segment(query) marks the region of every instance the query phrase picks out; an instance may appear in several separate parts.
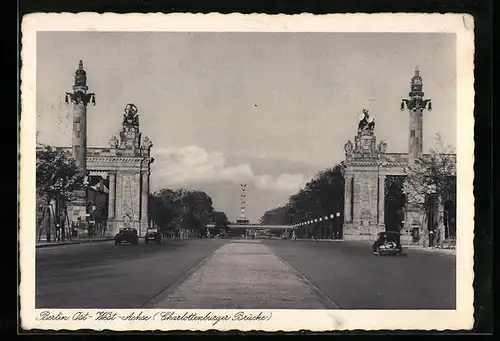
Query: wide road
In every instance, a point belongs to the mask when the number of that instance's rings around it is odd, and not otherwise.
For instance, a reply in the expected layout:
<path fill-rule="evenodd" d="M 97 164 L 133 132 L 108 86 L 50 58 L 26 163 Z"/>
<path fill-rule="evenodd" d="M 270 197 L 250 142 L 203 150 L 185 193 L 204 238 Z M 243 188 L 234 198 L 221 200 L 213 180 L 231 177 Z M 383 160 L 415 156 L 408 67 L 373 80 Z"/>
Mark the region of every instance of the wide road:
<path fill-rule="evenodd" d="M 455 309 L 455 256 L 409 250 L 407 257 L 379 257 L 372 255 L 370 245 L 362 242 L 320 242 L 280 240 L 229 240 L 203 239 L 166 241 L 159 245 L 154 244 L 124 245 L 117 247 L 111 242 L 50 247 L 37 249 L 36 270 L 36 307 L 42 308 L 180 308 L 299 309 Z"/>
<path fill-rule="evenodd" d="M 396 257 L 392 256 L 373 256 L 370 243 L 353 241 L 335 242 L 325 242 L 301 241 L 289 242 L 278 240 L 269 240 L 265 242 L 276 255 L 284 260 L 312 282 L 343 309 L 456 309 L 456 258 L 452 255 L 440 254 L 411 249 L 406 251 L 407 256 Z"/>

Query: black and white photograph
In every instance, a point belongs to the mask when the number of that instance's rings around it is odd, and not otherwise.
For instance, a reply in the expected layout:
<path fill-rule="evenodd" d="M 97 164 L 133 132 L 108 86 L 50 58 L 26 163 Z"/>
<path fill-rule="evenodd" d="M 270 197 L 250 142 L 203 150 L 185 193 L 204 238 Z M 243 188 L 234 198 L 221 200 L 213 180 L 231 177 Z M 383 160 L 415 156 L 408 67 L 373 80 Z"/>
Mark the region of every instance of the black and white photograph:
<path fill-rule="evenodd" d="M 473 19 L 463 15 L 412 15 L 408 14 L 315 16 L 211 15 L 35 14 L 23 21 L 21 156 L 21 320 L 24 329 L 215 330 L 467 329 L 473 322 L 473 87 Z"/>

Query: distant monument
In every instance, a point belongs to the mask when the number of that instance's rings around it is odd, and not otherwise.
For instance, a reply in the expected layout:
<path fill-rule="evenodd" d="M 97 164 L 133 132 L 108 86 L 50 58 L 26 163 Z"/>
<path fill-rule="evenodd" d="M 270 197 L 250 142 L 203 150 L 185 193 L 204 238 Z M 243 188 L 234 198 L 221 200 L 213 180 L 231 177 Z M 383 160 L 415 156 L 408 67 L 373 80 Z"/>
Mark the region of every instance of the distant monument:
<path fill-rule="evenodd" d="M 237 221 L 238 224 L 247 224 L 250 222 L 249 221 L 246 217 L 246 184 L 240 184 L 240 188 L 241 192 L 240 197 L 240 217 Z"/>

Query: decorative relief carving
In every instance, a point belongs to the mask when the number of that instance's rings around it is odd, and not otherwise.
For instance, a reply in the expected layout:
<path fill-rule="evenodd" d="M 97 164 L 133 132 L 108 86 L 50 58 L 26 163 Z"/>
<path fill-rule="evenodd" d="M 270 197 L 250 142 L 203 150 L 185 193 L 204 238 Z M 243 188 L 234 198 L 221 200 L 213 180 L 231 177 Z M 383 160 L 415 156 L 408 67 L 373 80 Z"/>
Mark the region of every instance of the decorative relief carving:
<path fill-rule="evenodd" d="M 131 192 L 130 188 L 131 184 L 131 180 L 130 176 L 124 175 L 122 177 L 122 206 L 121 204 L 122 210 L 122 214 L 125 216 L 129 215 L 127 216 L 131 217 L 132 210 L 131 199 Z"/>
<path fill-rule="evenodd" d="M 385 153 L 387 149 L 387 144 L 385 140 L 381 140 L 383 141 L 379 141 L 381 142 L 379 143 L 377 148 L 379 153 Z"/>
<path fill-rule="evenodd" d="M 109 142 L 109 145 L 113 148 L 117 148 L 119 143 L 118 139 L 113 135 Z"/>
<path fill-rule="evenodd" d="M 142 148 L 145 149 L 150 149 L 152 146 L 153 145 L 151 140 L 147 137 L 149 136 L 144 136 L 142 143 Z"/>
<path fill-rule="evenodd" d="M 346 144 L 344 146 L 344 150 L 346 154 L 347 155 L 351 155 L 353 150 L 353 145 L 351 141 L 349 139 Z"/>

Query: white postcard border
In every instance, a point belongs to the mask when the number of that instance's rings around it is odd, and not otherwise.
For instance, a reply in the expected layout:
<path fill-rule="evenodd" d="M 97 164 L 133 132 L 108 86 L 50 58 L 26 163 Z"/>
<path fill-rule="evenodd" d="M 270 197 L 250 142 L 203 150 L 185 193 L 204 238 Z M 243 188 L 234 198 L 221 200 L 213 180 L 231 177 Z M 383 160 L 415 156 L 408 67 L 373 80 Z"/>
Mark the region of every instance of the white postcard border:
<path fill-rule="evenodd" d="M 302 14 L 298 15 L 232 14 L 154 14 L 36 13 L 24 17 L 22 24 L 21 118 L 20 163 L 20 262 L 21 280 L 19 291 L 21 299 L 20 316 L 23 329 L 60 329 L 73 330 L 84 329 L 125 331 L 130 330 L 232 330 L 292 331 L 303 330 L 323 331 L 332 330 L 388 330 L 399 329 L 444 330 L 471 329 L 473 325 L 473 277 L 474 199 L 473 195 L 474 165 L 473 113 L 474 107 L 474 19 L 468 14 L 364 14 L 360 13 L 323 15 Z M 261 310 L 267 320 L 238 320 L 237 310 L 142 310 L 143 316 L 149 316 L 149 320 L 130 320 L 95 321 L 98 310 L 35 309 L 35 228 L 35 179 L 36 113 L 36 34 L 40 31 L 183 31 L 258 32 L 400 32 L 456 33 L 457 42 L 457 208 L 457 303 L 456 310 Z M 195 312 L 199 316 L 208 316 L 205 320 L 191 321 L 160 320 L 170 311 L 178 315 Z M 68 320 L 41 321 L 39 317 L 42 311 L 68 316 Z M 136 317 L 141 310 L 108 309 L 124 316 L 134 313 Z M 260 310 L 244 310 L 245 315 L 258 314 Z M 83 320 L 74 319 L 83 317 L 87 312 L 94 317 Z M 220 316 L 230 316 L 225 320 Z"/>

